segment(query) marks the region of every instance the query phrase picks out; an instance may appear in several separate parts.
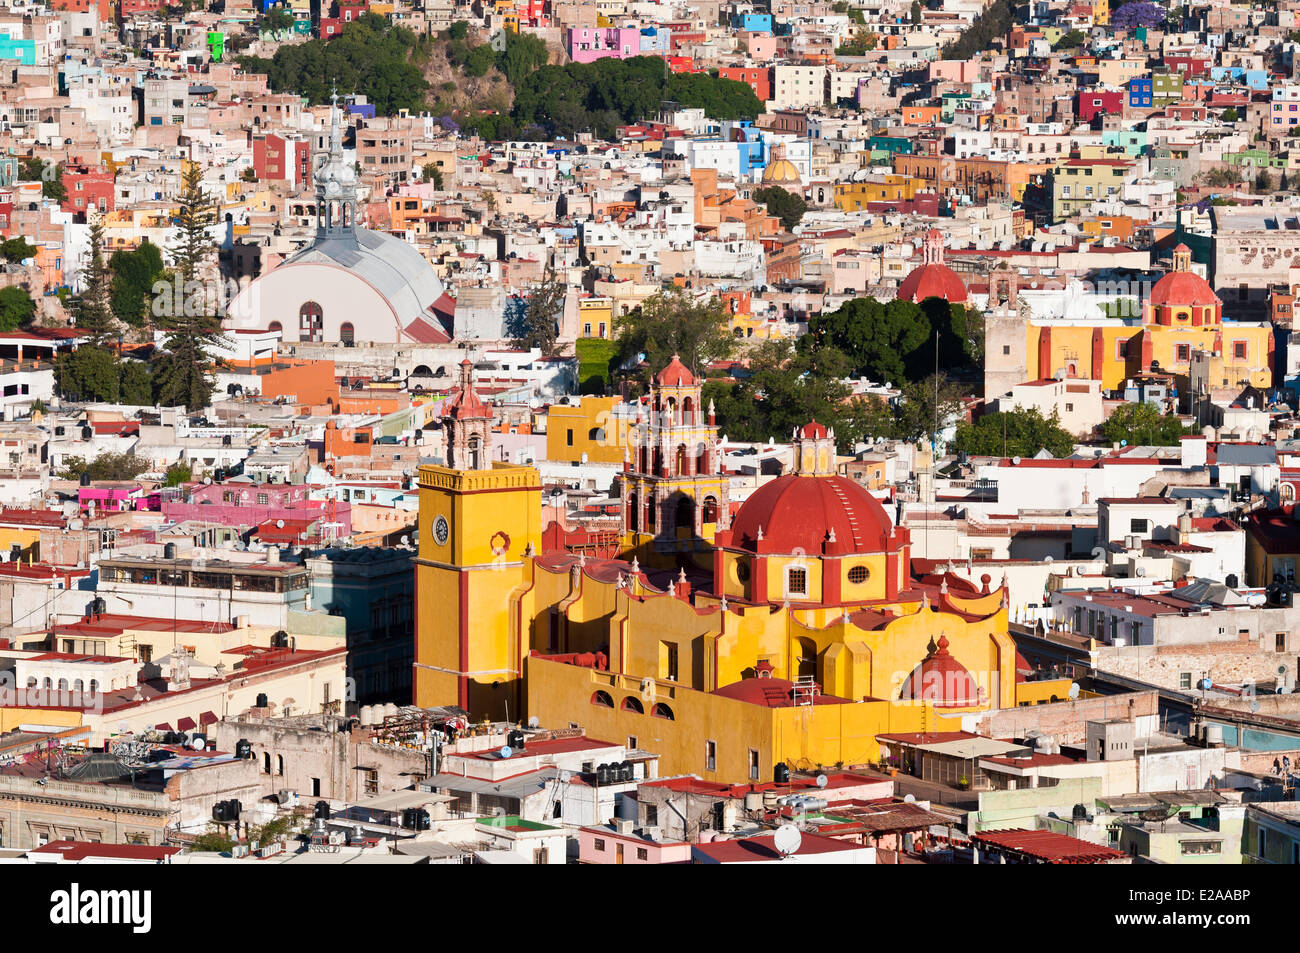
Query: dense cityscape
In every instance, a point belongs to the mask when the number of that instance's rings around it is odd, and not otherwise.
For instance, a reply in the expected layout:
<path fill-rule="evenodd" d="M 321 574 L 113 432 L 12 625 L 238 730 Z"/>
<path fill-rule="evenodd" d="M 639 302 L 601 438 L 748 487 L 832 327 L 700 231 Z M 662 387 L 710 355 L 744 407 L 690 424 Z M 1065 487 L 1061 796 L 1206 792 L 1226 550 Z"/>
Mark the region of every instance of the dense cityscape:
<path fill-rule="evenodd" d="M 0 347 L 0 864 L 269 865 L 1259 865 L 1300 863 L 1300 602 L 1300 416 L 1300 197 L 1300 1 L 683 0 L 0 0 Z M 90 921 L 75 885 L 52 903 L 52 923 Z M 1125 903 L 1194 901 L 1142 886 Z"/>

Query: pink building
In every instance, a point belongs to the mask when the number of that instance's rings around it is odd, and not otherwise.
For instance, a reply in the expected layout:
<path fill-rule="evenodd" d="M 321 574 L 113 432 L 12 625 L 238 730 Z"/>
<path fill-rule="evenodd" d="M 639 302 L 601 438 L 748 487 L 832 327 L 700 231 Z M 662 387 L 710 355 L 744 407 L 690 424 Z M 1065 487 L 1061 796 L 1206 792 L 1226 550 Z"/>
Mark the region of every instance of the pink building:
<path fill-rule="evenodd" d="M 165 501 L 161 508 L 167 521 L 199 520 L 215 524 L 234 526 L 259 526 L 270 521 L 282 520 L 288 525 L 305 520 L 314 522 L 323 518 L 330 525 L 327 531 L 322 523 L 323 535 L 335 538 L 351 535 L 351 508 L 348 502 L 313 500 L 308 497 L 313 487 L 304 485 L 235 483 L 228 483 L 197 486 L 185 501 Z"/>
<path fill-rule="evenodd" d="M 619 832 L 613 824 L 581 828 L 579 834 L 579 863 L 643 865 L 691 863 L 692 845 L 688 842 L 657 842 L 639 834 Z"/>
<path fill-rule="evenodd" d="M 622 59 L 641 55 L 641 38 L 639 29 L 630 28 L 579 27 L 568 30 L 568 50 L 572 60 L 581 63 L 589 63 L 602 58 L 611 57 Z"/>
<path fill-rule="evenodd" d="M 81 512 L 88 513 L 93 509 L 95 513 L 112 512 L 121 512 L 144 508 L 144 489 L 138 485 L 133 483 L 98 483 L 100 484 L 78 487 L 78 499 Z"/>

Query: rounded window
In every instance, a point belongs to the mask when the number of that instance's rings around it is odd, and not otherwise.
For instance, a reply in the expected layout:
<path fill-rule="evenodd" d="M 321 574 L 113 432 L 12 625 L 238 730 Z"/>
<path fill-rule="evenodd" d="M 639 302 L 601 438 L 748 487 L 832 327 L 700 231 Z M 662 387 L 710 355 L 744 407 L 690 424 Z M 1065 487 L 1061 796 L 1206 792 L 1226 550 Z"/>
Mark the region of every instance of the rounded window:
<path fill-rule="evenodd" d="M 850 583 L 859 584 L 866 582 L 870 574 L 869 570 L 866 566 L 860 565 L 851 567 L 847 577 Z"/>
<path fill-rule="evenodd" d="M 744 561 L 737 561 L 735 565 L 735 573 L 737 580 L 743 583 L 748 581 L 750 577 L 750 569 L 748 563 Z"/>

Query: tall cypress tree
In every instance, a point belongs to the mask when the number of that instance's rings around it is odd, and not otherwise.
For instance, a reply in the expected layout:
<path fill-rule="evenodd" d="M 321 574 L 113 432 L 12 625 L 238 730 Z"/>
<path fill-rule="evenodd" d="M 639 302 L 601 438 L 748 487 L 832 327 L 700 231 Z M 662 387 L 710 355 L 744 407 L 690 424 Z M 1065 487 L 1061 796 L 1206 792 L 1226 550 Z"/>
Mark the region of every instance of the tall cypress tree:
<path fill-rule="evenodd" d="M 90 248 L 90 260 L 82 275 L 82 291 L 73 301 L 71 309 L 76 326 L 91 345 L 101 346 L 113 330 L 114 317 L 110 304 L 110 288 L 111 278 L 103 254 L 104 232 L 101 218 L 96 217 L 89 228 Z"/>
<path fill-rule="evenodd" d="M 216 220 L 216 205 L 201 183 L 201 170 L 195 165 L 190 165 L 183 175 L 178 221 L 178 242 L 170 249 L 180 292 L 163 308 L 155 307 L 155 314 L 166 334 L 165 347 L 168 354 L 159 364 L 159 398 L 164 405 L 198 409 L 209 405 L 214 388 L 216 363 L 211 351 L 222 338 L 220 318 L 204 290 L 205 265 L 213 249 L 208 229 Z"/>

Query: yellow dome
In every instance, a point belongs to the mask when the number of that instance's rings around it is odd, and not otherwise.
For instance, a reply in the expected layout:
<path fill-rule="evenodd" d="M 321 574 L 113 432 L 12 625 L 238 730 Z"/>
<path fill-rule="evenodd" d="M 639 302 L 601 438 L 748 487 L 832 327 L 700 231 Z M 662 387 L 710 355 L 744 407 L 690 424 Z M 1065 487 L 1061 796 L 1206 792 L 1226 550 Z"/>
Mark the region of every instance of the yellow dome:
<path fill-rule="evenodd" d="M 802 186 L 802 181 L 796 166 L 787 159 L 781 158 L 775 160 L 766 167 L 762 179 L 763 185 L 778 185 L 782 186 L 789 185 Z"/>

